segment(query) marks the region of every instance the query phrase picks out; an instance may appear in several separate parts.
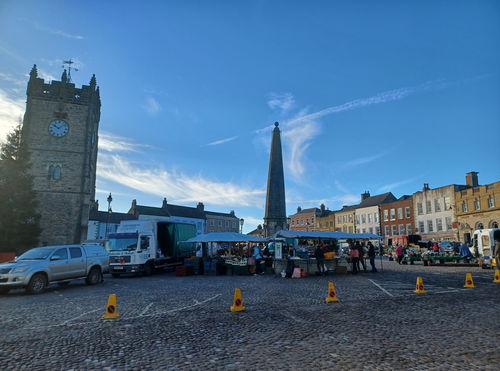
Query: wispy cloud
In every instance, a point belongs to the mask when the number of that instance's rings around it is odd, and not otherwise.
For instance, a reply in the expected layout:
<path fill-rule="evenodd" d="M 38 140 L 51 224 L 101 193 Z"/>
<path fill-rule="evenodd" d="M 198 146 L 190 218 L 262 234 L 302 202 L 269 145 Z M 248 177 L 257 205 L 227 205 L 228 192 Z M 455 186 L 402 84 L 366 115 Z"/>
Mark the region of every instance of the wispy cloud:
<path fill-rule="evenodd" d="M 80 35 L 72 33 L 62 30 L 46 26 L 34 21 L 24 18 L 20 18 L 20 20 L 22 20 L 32 25 L 39 30 L 52 34 L 66 38 L 78 40 L 82 40 L 85 38 L 81 35 Z"/>
<path fill-rule="evenodd" d="M 250 206 L 262 208 L 264 204 L 265 190 L 252 188 L 229 182 L 221 182 L 208 179 L 200 175 L 192 176 L 177 172 L 168 171 L 162 168 L 149 168 L 143 164 L 135 165 L 121 156 L 104 153 L 99 155 L 98 160 L 97 173 L 98 177 L 114 182 L 139 191 L 163 197 L 167 196 L 174 202 L 202 202 L 213 205 L 232 206 Z"/>
<path fill-rule="evenodd" d="M 429 90 L 441 88 L 447 86 L 445 82 L 441 80 L 432 81 L 416 86 L 410 87 L 406 87 L 382 92 L 370 97 L 357 99 L 343 104 L 342 105 L 332 106 L 316 112 L 295 118 L 286 123 L 290 125 L 301 121 L 314 120 L 330 114 L 366 107 L 367 106 L 379 104 L 400 100 L 412 94 Z"/>
<path fill-rule="evenodd" d="M 269 93 L 267 103 L 270 108 L 274 110 L 279 109 L 284 112 L 289 110 L 293 107 L 295 102 L 293 94 L 289 92 L 283 93 L 276 93 L 272 92 L 274 93 Z"/>
<path fill-rule="evenodd" d="M 398 188 L 403 185 L 415 182 L 416 181 L 423 176 L 421 175 L 418 176 L 400 181 L 398 181 L 384 185 L 378 188 L 378 191 L 382 192 L 386 192 L 391 191 Z"/>
<path fill-rule="evenodd" d="M 0 88 L 0 142 L 4 140 L 9 132 L 18 124 L 20 119 L 22 119 L 25 108 L 25 99 L 17 99 L 10 96 L 7 92 Z"/>
<path fill-rule="evenodd" d="M 146 101 L 144 105 L 142 105 L 142 108 L 146 110 L 146 112 L 152 116 L 158 114 L 161 109 L 161 107 L 158 101 L 153 97 L 147 97 Z"/>
<path fill-rule="evenodd" d="M 288 156 L 286 159 L 285 163 L 290 173 L 296 180 L 300 180 L 305 171 L 305 154 L 311 144 L 312 139 L 320 132 L 320 127 L 312 120 L 300 122 L 301 124 L 283 131 L 283 141 L 289 152 Z"/>
<path fill-rule="evenodd" d="M 23 87 L 26 86 L 26 79 L 22 78 L 16 77 L 10 74 L 2 72 L 0 72 L 0 79 L 7 82 L 19 87 Z"/>
<path fill-rule="evenodd" d="M 99 141 L 98 146 L 100 150 L 108 152 L 138 152 L 140 148 L 147 148 L 151 147 L 150 145 L 137 143 L 133 142 L 130 138 L 127 138 L 115 135 L 111 133 L 101 132 L 99 135 Z"/>
<path fill-rule="evenodd" d="M 213 146 L 229 142 L 234 140 L 238 138 L 238 136 L 234 136 L 229 138 L 219 140 L 206 144 L 206 146 Z"/>
<path fill-rule="evenodd" d="M 340 167 L 342 169 L 352 168 L 353 167 L 370 163 L 384 156 L 386 154 L 384 153 L 380 153 L 369 156 L 357 158 L 349 161 L 344 162 Z"/>

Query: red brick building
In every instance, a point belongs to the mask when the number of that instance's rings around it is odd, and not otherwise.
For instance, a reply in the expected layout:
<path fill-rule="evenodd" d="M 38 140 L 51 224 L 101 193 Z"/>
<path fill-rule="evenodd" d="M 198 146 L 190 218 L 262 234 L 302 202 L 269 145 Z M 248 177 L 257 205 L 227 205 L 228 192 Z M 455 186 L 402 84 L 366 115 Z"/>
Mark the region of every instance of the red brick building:
<path fill-rule="evenodd" d="M 381 233 L 385 238 L 386 243 L 392 242 L 391 240 L 395 240 L 401 242 L 402 236 L 406 236 L 415 233 L 415 226 L 412 196 L 404 195 L 396 201 L 380 205 L 381 213 L 381 224 L 382 228 Z"/>
<path fill-rule="evenodd" d="M 315 231 L 316 223 L 316 217 L 317 217 L 323 214 L 319 208 L 313 208 L 303 209 L 300 207 L 297 208 L 297 213 L 290 216 L 290 230 L 313 231 Z"/>

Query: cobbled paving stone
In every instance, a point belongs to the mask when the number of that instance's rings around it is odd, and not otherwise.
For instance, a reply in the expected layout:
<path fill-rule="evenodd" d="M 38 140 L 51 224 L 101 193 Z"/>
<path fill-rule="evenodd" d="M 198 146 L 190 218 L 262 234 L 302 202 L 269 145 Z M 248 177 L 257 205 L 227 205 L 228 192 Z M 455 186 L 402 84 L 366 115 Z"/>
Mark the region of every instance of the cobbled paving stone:
<path fill-rule="evenodd" d="M 81 280 L 64 287 L 52 286 L 43 295 L 32 296 L 18 290 L 0 297 L 0 368 L 7 370 L 143 370 L 147 369 L 178 370 L 206 369 L 213 370 L 297 369 L 410 370 L 495 370 L 500 362 L 500 284 L 492 284 L 493 272 L 473 267 L 425 267 L 421 265 L 401 265 L 385 260 L 380 272 L 297 279 L 285 279 L 272 276 L 204 276 L 176 277 L 170 272 L 147 277 L 106 278 L 103 285 L 87 286 Z M 120 319 L 103 321 L 102 316 L 110 293 L 117 294 Z M 229 311 L 235 288 L 241 288 L 246 311 L 235 313 Z M 325 303 L 329 280 L 334 282 L 340 303 Z M 413 294 L 417 276 L 423 277 L 426 294 Z M 463 289 L 466 272 L 472 273 L 476 289 Z"/>

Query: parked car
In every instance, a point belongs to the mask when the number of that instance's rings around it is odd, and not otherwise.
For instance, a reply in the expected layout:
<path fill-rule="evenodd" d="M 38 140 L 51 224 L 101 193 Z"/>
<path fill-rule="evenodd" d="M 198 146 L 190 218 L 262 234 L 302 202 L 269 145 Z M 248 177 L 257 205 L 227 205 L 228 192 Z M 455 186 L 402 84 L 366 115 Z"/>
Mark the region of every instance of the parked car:
<path fill-rule="evenodd" d="M 25 288 L 29 293 L 36 294 L 43 292 L 49 283 L 56 282 L 62 285 L 66 285 L 73 279 L 85 278 L 87 285 L 93 285 L 102 282 L 104 273 L 109 272 L 109 255 L 103 246 L 96 244 L 83 244 L 79 245 L 66 245 L 32 248 L 12 262 L 0 264 L 0 294 L 6 293 L 15 288 Z"/>

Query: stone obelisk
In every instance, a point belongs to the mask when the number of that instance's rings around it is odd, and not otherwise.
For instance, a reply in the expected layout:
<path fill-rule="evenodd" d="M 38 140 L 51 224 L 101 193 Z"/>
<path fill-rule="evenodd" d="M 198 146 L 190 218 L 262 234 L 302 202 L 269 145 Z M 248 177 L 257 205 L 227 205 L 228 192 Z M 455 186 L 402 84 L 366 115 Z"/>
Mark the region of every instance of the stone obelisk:
<path fill-rule="evenodd" d="M 287 223 L 285 199 L 285 190 L 281 141 L 280 136 L 279 123 L 275 121 L 275 127 L 273 131 L 268 176 L 265 214 L 264 221 L 264 232 L 266 237 L 272 235 L 278 231 L 281 230 L 287 229 Z"/>

